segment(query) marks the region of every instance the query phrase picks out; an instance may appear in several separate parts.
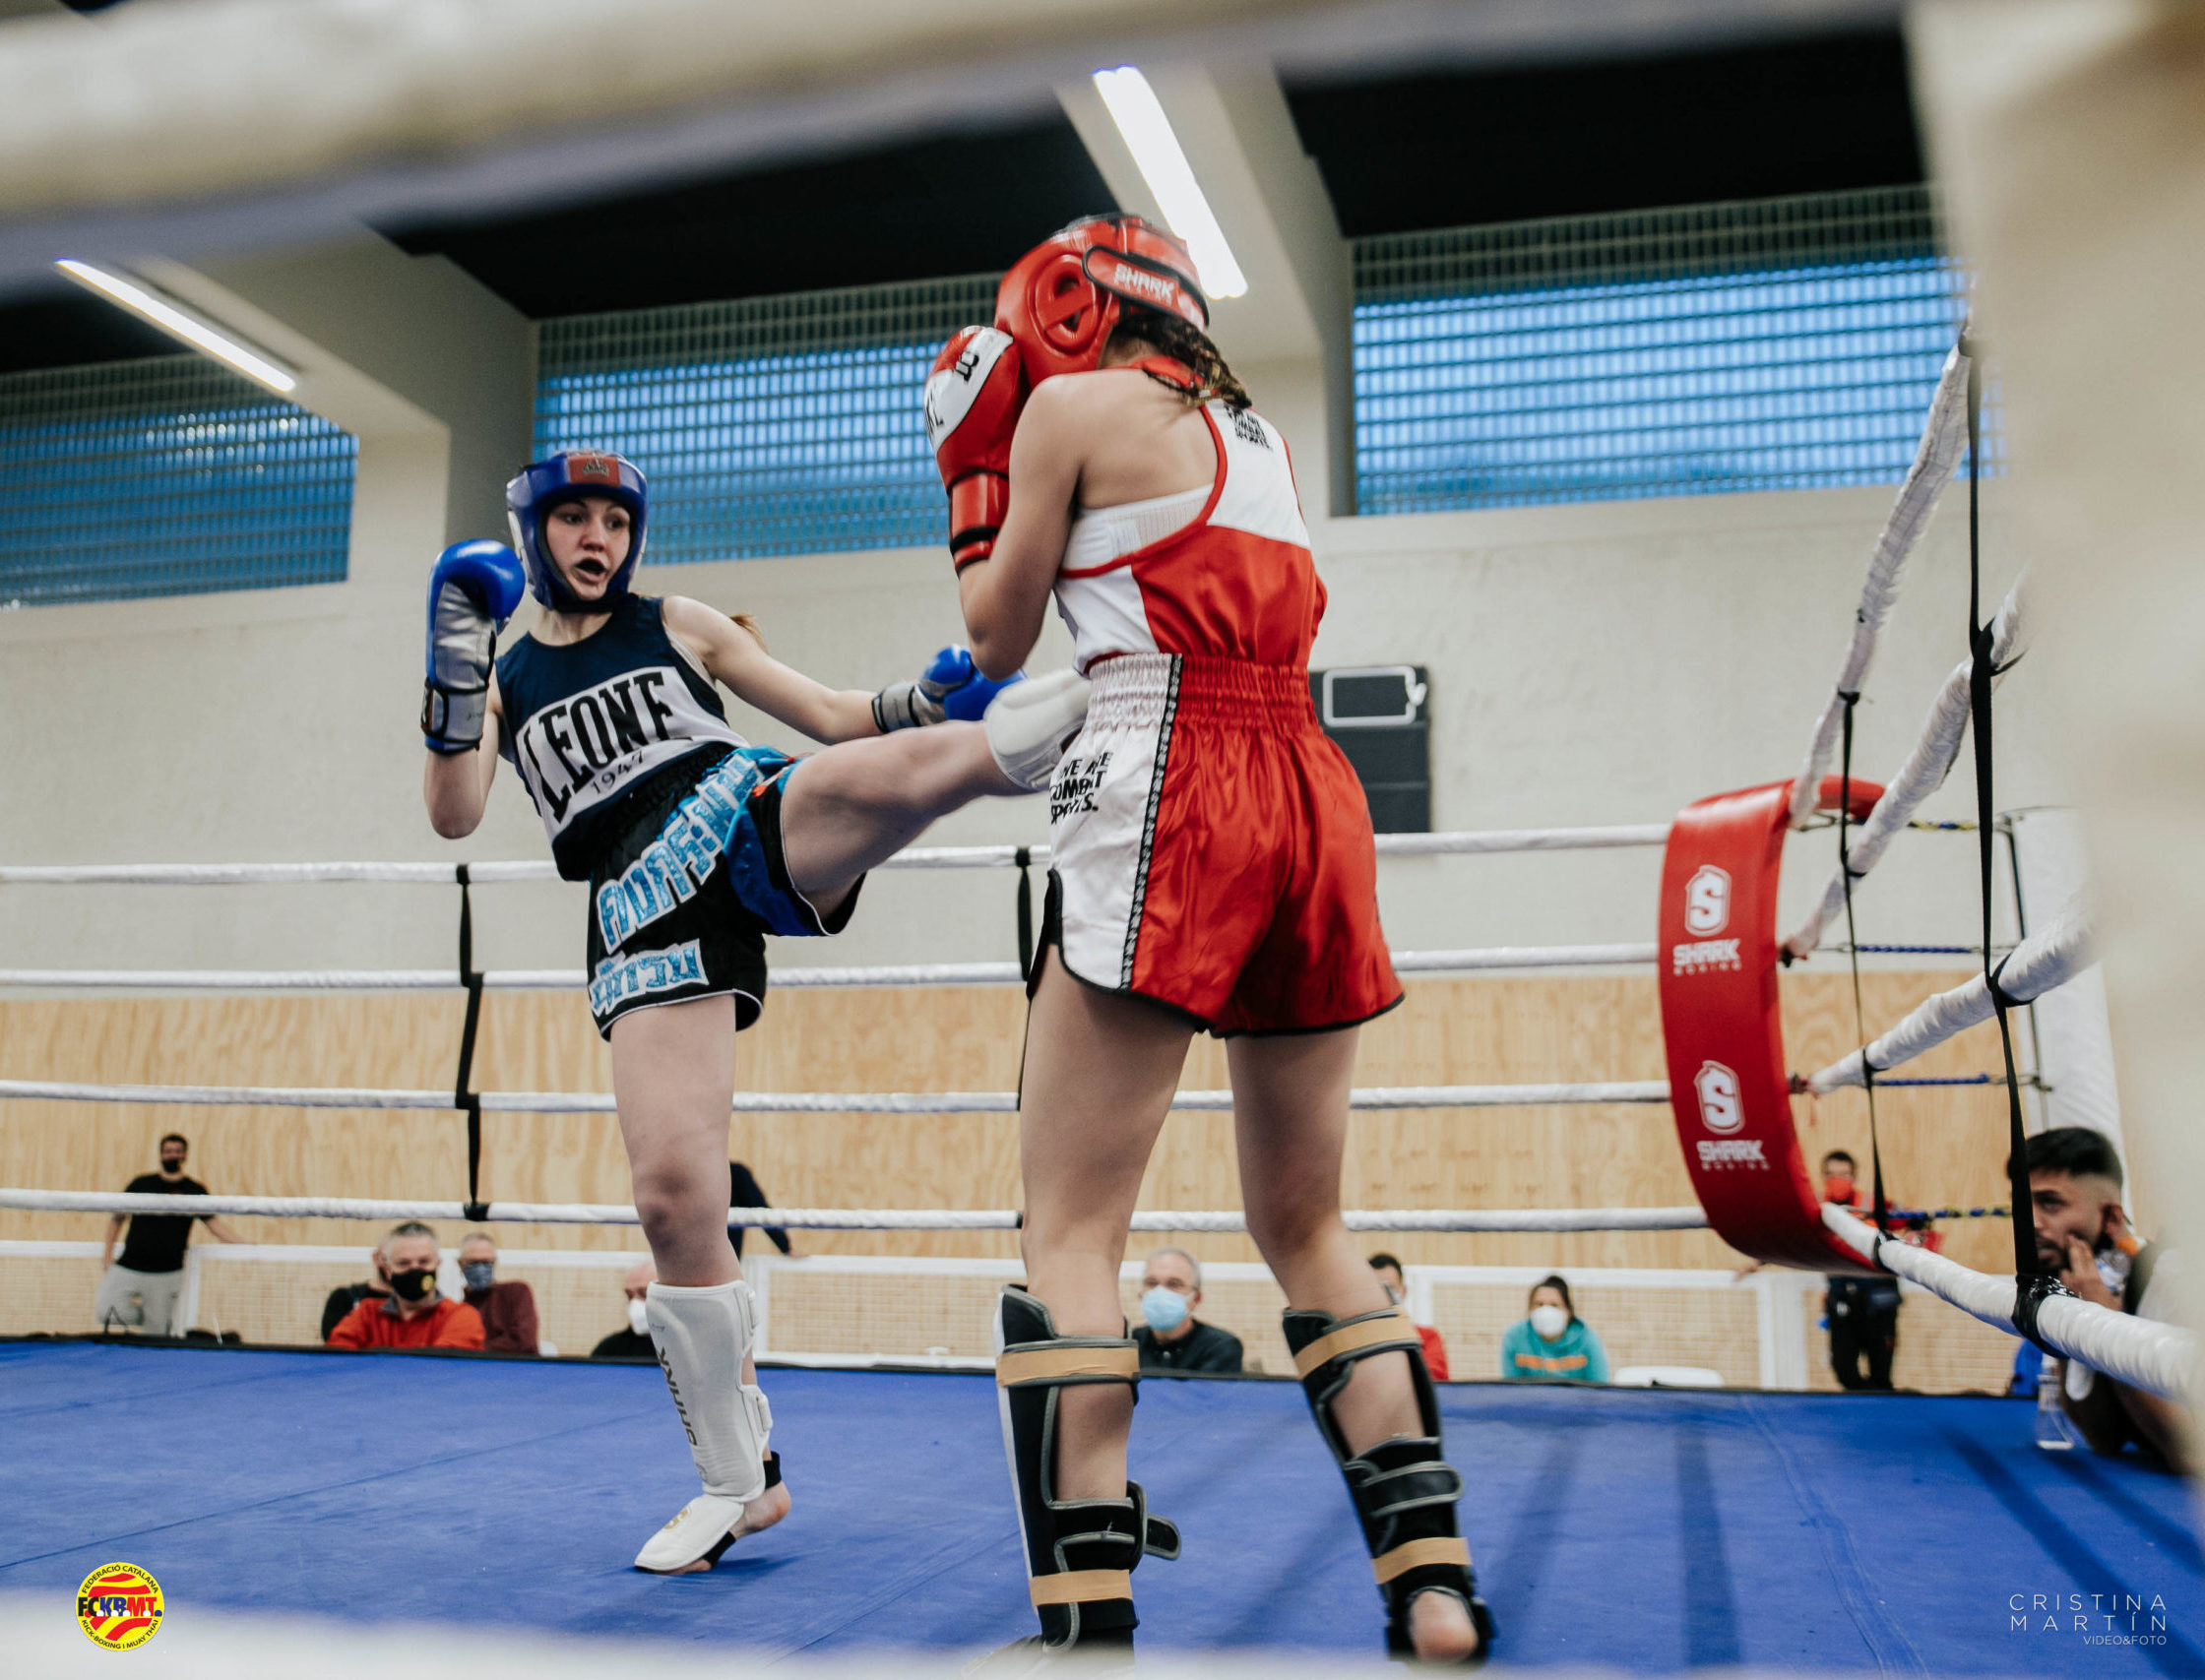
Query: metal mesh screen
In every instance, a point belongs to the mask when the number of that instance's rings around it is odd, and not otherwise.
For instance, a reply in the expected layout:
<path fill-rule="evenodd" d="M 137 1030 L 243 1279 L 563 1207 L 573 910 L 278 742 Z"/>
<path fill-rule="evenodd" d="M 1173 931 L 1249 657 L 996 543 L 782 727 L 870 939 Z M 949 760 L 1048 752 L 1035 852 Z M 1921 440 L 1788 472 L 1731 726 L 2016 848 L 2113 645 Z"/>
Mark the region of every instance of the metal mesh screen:
<path fill-rule="evenodd" d="M 1390 514 L 1548 502 L 1858 485 L 1898 481 L 1909 466 L 1940 366 L 1965 313 L 1965 275 L 1941 253 L 1935 207 L 1926 188 L 1909 187 L 1492 225 L 1364 239 L 1355 242 L 1354 399 L 1358 512 Z"/>
<path fill-rule="evenodd" d="M 944 1360 L 983 1369 L 991 1354 L 994 1302 L 1002 1284 L 1023 1276 L 1017 1261 L 813 1255 L 794 1263 L 768 1253 L 744 1261 L 759 1301 L 761 1358 L 797 1361 Z M 1795 1275 L 1769 1272 L 1743 1284 L 1708 1273 L 1617 1272 L 1571 1268 L 1576 1308 L 1601 1337 L 1612 1367 L 1692 1365 L 1716 1370 L 1730 1387 L 1751 1387 L 1762 1379 L 1763 1336 L 1796 1340 L 1806 1388 L 1833 1390 L 1821 1287 L 1776 1289 Z M 194 1244 L 178 1312 L 187 1326 L 236 1334 L 253 1346 L 316 1344 L 324 1301 L 331 1288 L 366 1278 L 368 1247 L 382 1227 L 363 1226 L 356 1246 Z M 602 1337 L 625 1328 L 623 1277 L 640 1254 L 615 1250 L 514 1250 L 499 1255 L 499 1277 L 531 1285 L 543 1338 L 567 1355 L 587 1355 Z M 1418 1316 L 1442 1332 L 1454 1380 L 1492 1380 L 1498 1373 L 1501 1336 L 1524 1317 L 1531 1270 L 1467 1267 L 1413 1268 L 1429 1303 Z M 93 1332 L 99 1243 L 0 1240 L 0 1337 Z M 2004 1393 L 2014 1339 L 1908 1287 L 1894 1374 L 1901 1389 Z M 1283 1292 L 1260 1265 L 1222 1263 L 1206 1267 L 1200 1317 L 1241 1338 L 1249 1370 L 1288 1376 L 1294 1370 L 1279 1328 Z M 1139 1323 L 1140 1268 L 1121 1269 L 1120 1297 L 1130 1322 Z M 452 1246 L 446 1246 L 446 1287 L 456 1287 Z"/>
<path fill-rule="evenodd" d="M 0 606 L 86 601 L 333 582 L 345 580 L 357 443 L 333 424 L 200 357 L 183 355 L 0 376 Z"/>
<path fill-rule="evenodd" d="M 535 438 L 538 454 L 593 446 L 625 454 L 642 466 L 653 486 L 651 561 L 664 563 L 929 544 L 944 539 L 946 512 L 919 410 L 924 380 L 935 353 L 959 326 L 992 319 L 996 278 L 977 276 L 920 283 L 844 289 L 546 321 L 541 326 Z"/>

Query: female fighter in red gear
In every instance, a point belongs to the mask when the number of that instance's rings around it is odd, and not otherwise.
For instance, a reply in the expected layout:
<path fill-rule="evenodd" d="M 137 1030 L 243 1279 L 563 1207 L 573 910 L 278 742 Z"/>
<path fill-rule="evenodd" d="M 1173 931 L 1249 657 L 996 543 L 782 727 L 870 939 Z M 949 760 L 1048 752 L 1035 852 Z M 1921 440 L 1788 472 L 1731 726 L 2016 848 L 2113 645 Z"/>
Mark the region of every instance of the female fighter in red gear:
<path fill-rule="evenodd" d="M 636 1204 L 658 1272 L 645 1303 L 652 1336 L 694 1454 L 704 1490 L 643 1547 L 635 1567 L 660 1574 L 709 1569 L 734 1537 L 777 1524 L 790 1505 L 768 1442 L 772 1418 L 750 1358 L 755 1313 L 727 1233 L 727 1146 L 737 1032 L 758 1018 L 766 987 L 763 934 L 823 935 L 846 925 L 865 871 L 971 799 L 1038 789 L 1084 706 L 1084 683 L 1067 672 L 1006 688 L 977 676 L 961 651 L 944 651 L 924 678 L 873 694 L 831 690 L 770 657 L 749 627 L 690 598 L 637 596 L 627 587 L 644 547 L 648 493 L 641 471 L 619 456 L 572 452 L 530 467 L 507 487 L 516 547 L 476 541 L 446 549 L 430 580 L 424 798 L 436 833 L 457 840 L 477 828 L 500 755 L 513 762 L 543 818 L 562 877 L 591 882 L 588 986 L 592 1015 L 610 1043 L 613 1080 Z M 746 743 L 728 727 L 714 682 L 796 729 L 835 746 L 802 759 Z M 519 602 L 524 580 L 545 609 L 530 632 L 491 664 L 496 630 Z"/>
<path fill-rule="evenodd" d="M 928 387 L 928 417 L 950 496 L 962 603 L 979 669 L 1008 673 L 1032 651 L 1052 593 L 1093 688 L 1087 723 L 1060 763 L 1051 790 L 1051 884 L 1021 1090 L 1027 1286 L 1004 1291 L 999 1392 L 1043 1646 L 1124 1644 L 1135 1626 L 1128 1574 L 1142 1554 L 1174 1556 L 1177 1538 L 1125 1476 L 1136 1369 L 1121 1314 L 1117 1276 L 1143 1173 L 1198 1027 L 1227 1037 L 1248 1228 L 1287 1294 L 1286 1331 L 1321 1432 L 1343 1466 L 1387 1609 L 1389 1649 L 1432 1661 L 1480 1660 L 1492 1632 L 1454 1522 L 1462 1478 L 1440 1458 L 1438 1407 L 1416 1329 L 1391 1303 L 1339 1217 L 1339 1185 L 1358 1025 L 1401 1001 L 1378 922 L 1372 828 L 1355 775 L 1318 726 L 1308 694 L 1307 659 L 1324 604 L 1285 448 L 1204 334 L 1207 315 L 1184 246 L 1135 218 L 1077 222 L 1029 255 L 1002 282 L 995 329 L 967 329 L 946 350 Z"/>

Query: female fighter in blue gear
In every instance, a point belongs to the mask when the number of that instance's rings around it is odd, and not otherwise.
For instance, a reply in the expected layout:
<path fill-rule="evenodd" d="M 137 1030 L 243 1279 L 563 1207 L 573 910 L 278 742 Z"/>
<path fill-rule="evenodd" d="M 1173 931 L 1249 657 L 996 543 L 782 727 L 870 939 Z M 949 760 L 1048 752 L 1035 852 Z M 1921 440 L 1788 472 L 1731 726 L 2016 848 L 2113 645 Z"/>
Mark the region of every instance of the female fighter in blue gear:
<path fill-rule="evenodd" d="M 445 549 L 429 580 L 424 798 L 435 832 L 459 840 L 477 828 L 500 755 L 514 763 L 544 822 L 562 877 L 590 882 L 588 989 L 593 1017 L 611 1047 L 614 1088 L 639 1215 L 658 1270 L 646 1302 L 651 1335 L 691 1446 L 703 1490 L 641 1549 L 635 1567 L 660 1574 L 707 1570 L 735 1538 L 779 1523 L 790 1506 L 769 1444 L 771 1414 L 751 1361 L 754 1305 L 727 1235 L 727 1149 L 737 1031 L 757 1019 L 767 985 L 762 934 L 825 935 L 848 923 L 865 871 L 914 840 L 933 820 L 978 797 L 1038 790 L 1085 714 L 1085 683 L 1069 672 L 999 685 L 977 675 L 964 650 L 944 650 L 922 677 L 873 694 L 831 690 L 770 657 L 749 626 L 689 598 L 629 592 L 647 533 L 648 491 L 641 470 L 615 454 L 566 453 L 529 467 L 507 488 L 518 558 L 500 543 L 469 542 Z M 743 742 L 726 721 L 714 683 L 830 747 L 801 759 Z M 529 632 L 492 664 L 495 635 L 527 587 L 545 609 Z"/>

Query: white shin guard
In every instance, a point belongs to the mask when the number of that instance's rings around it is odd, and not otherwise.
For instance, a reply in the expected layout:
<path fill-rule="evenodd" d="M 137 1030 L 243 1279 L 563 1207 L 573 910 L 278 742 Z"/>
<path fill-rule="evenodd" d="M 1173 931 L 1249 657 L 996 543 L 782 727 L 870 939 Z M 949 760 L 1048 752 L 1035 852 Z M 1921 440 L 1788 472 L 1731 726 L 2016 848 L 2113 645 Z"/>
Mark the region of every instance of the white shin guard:
<path fill-rule="evenodd" d="M 985 713 L 983 721 L 990 750 L 1004 776 L 1028 792 L 1047 789 L 1066 746 L 1079 733 L 1088 710 L 1090 683 L 1070 670 L 1059 670 L 1001 689 Z"/>
<path fill-rule="evenodd" d="M 740 1517 L 743 1506 L 766 1491 L 764 1457 L 771 1432 L 771 1411 L 761 1388 L 741 1383 L 741 1369 L 756 1333 L 753 1295 L 746 1281 L 708 1286 L 649 1285 L 646 1308 L 650 1331 L 663 1374 L 690 1442 L 703 1492 L 648 1542 L 636 1559 L 638 1569 L 661 1571 L 684 1567 L 710 1552 Z"/>

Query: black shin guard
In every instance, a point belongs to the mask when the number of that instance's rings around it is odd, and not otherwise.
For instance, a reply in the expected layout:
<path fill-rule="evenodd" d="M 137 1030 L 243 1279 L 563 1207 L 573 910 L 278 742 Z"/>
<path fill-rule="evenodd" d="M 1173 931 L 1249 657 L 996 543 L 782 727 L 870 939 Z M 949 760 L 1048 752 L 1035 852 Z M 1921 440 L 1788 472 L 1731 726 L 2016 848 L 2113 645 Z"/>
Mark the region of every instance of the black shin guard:
<path fill-rule="evenodd" d="M 1128 1482 L 1125 1498 L 1063 1500 L 1054 1497 L 1058 1396 L 1066 1385 L 1138 1382 L 1136 1344 L 1123 1338 L 1059 1337 L 1045 1305 L 1014 1284 L 1004 1289 L 999 1306 L 999 1349 L 996 1366 L 1000 1411 L 1029 1569 L 1031 1597 L 1040 1620 L 1042 1644 L 1051 1648 L 1129 1645 L 1136 1623 L 1129 1577 L 1143 1554 L 1168 1559 L 1178 1556 L 1178 1535 L 1169 1522 L 1149 1515 L 1141 1486 Z"/>
<path fill-rule="evenodd" d="M 1468 1548 L 1457 1527 L 1456 1502 L 1464 1489 L 1461 1476 L 1442 1457 L 1437 1400 L 1415 1326 L 1400 1309 L 1390 1308 L 1340 1320 L 1320 1311 L 1289 1310 L 1283 1316 L 1284 1332 L 1319 1430 L 1343 1469 L 1388 1611 L 1387 1650 L 1398 1657 L 1414 1654 L 1409 1630 L 1411 1602 L 1424 1591 L 1441 1591 L 1462 1600 L 1481 1640 L 1475 1661 L 1481 1661 L 1493 1639 L 1492 1618 L 1476 1590 Z M 1423 1434 L 1394 1437 L 1356 1455 L 1350 1448 L 1333 1407 L 1350 1379 L 1354 1361 L 1394 1351 L 1408 1355 Z"/>

